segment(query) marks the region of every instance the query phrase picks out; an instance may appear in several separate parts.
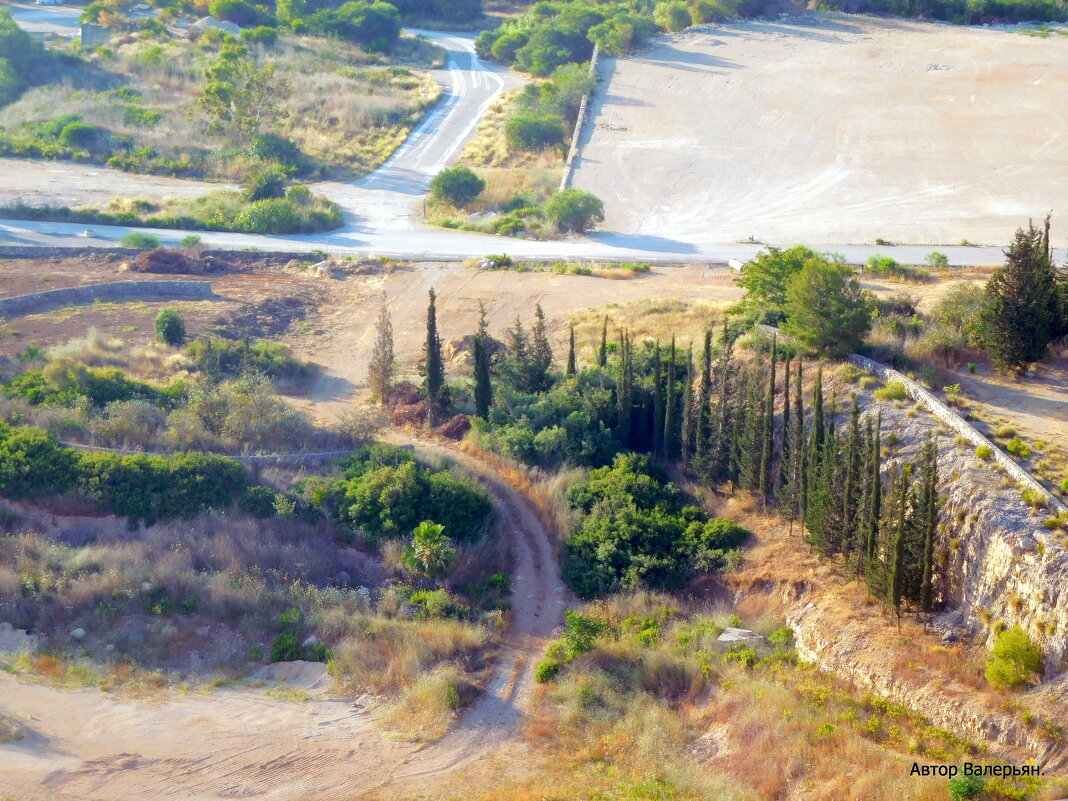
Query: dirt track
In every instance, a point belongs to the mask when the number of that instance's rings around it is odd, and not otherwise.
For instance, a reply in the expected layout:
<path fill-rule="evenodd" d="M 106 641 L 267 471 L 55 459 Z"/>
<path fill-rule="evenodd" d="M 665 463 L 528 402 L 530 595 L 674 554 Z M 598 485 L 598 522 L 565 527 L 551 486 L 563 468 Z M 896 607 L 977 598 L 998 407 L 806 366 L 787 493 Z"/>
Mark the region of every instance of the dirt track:
<path fill-rule="evenodd" d="M 727 242 L 752 237 L 779 243 L 806 241 L 817 244 L 871 242 L 877 237 L 903 243 L 1007 243 L 1017 226 L 1054 208 L 1055 242 L 1061 245 L 1068 230 L 1068 188 L 1061 179 L 1068 171 L 1068 37 L 1030 38 L 1014 32 L 839 15 L 807 15 L 802 22 L 741 22 L 689 31 L 663 39 L 632 59 L 604 61 L 603 70 L 610 78 L 597 93 L 591 131 L 573 183 L 605 199 L 606 229 L 687 242 Z"/>
<path fill-rule="evenodd" d="M 562 621 L 566 598 L 550 537 L 531 507 L 487 466 L 453 448 L 434 442 L 414 441 L 418 453 L 455 459 L 482 481 L 493 494 L 503 530 L 513 541 L 512 613 L 489 687 L 446 738 L 424 749 L 385 737 L 372 721 L 363 703 L 315 695 L 326 683 L 319 665 L 296 671 L 295 686 L 308 688 L 315 697 L 302 704 L 270 697 L 251 689 L 217 691 L 209 697 L 175 696 L 156 703 L 122 701 L 94 690 L 62 691 L 0 675 L 1 710 L 22 720 L 29 732 L 23 740 L 0 748 L 0 789 L 23 801 L 204 799 L 243 797 L 334 801 L 374 792 L 399 797 L 425 792 L 430 782 L 450 782 L 450 776 L 477 757 L 489 757 L 516 742 L 524 707 L 532 688 L 535 663 L 553 629 Z"/>

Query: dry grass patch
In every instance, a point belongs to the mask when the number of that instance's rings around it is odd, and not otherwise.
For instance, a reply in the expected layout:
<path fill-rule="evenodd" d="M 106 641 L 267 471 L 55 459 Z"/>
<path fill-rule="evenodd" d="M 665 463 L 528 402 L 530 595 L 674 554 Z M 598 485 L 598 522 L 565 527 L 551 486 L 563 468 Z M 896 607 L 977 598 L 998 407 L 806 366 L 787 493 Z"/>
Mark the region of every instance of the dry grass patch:
<path fill-rule="evenodd" d="M 582 350 L 588 351 L 599 346 L 604 318 L 608 316 L 609 342 L 617 341 L 620 329 L 628 330 L 633 338 L 658 338 L 665 345 L 675 333 L 678 347 L 686 348 L 692 340 L 698 350 L 704 330 L 721 322 L 724 310 L 732 304 L 727 301 L 695 300 L 691 301 L 668 298 L 650 298 L 619 304 L 610 304 L 581 313 L 573 317 L 576 327 L 576 340 Z"/>
<path fill-rule="evenodd" d="M 469 676 L 461 667 L 453 663 L 446 663 L 438 666 L 429 673 L 419 676 L 413 685 L 403 691 L 398 699 L 380 710 L 378 718 L 386 727 L 406 739 L 421 742 L 430 742 L 444 736 L 450 725 L 458 716 L 461 709 L 469 703 L 475 694 L 475 688 L 471 685 Z"/>

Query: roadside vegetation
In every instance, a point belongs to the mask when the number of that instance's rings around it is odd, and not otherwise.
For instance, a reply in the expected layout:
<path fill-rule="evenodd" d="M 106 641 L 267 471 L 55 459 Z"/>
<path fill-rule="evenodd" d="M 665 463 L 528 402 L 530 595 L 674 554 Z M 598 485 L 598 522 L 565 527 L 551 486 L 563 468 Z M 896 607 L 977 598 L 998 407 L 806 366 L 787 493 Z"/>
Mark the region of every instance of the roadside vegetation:
<path fill-rule="evenodd" d="M 0 154 L 81 161 L 141 173 L 247 181 L 266 171 L 280 171 L 284 176 L 309 178 L 332 174 L 364 173 L 379 165 L 406 136 L 411 126 L 440 94 L 439 86 L 424 73 L 398 65 L 354 42 L 289 34 L 275 38 L 235 37 L 210 27 L 191 37 L 161 28 L 123 34 L 92 53 L 52 55 L 63 60 L 63 81 L 43 81 L 0 109 Z M 416 66 L 440 61 L 439 51 L 414 39 L 397 46 Z"/>
<path fill-rule="evenodd" d="M 451 228 L 527 238 L 547 238 L 557 233 L 583 232 L 604 219 L 603 204 L 592 194 L 571 188 L 559 189 L 564 162 L 583 98 L 591 93 L 596 81 L 586 64 L 563 64 L 543 81 L 536 81 L 496 101 L 482 121 L 475 137 L 465 150 L 459 166 L 442 171 L 438 176 L 445 182 L 463 174 L 474 191 L 458 194 L 432 191 L 427 211 L 432 223 Z"/>

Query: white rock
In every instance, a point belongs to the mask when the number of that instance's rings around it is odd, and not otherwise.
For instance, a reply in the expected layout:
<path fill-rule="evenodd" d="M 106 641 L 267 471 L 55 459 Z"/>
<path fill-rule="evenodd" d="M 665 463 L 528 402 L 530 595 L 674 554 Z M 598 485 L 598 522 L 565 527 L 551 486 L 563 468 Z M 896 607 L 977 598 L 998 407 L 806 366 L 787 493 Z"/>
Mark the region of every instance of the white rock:
<path fill-rule="evenodd" d="M 84 628 L 78 627 L 70 632 L 70 636 L 76 640 L 80 640 L 86 636 L 86 632 Z"/>

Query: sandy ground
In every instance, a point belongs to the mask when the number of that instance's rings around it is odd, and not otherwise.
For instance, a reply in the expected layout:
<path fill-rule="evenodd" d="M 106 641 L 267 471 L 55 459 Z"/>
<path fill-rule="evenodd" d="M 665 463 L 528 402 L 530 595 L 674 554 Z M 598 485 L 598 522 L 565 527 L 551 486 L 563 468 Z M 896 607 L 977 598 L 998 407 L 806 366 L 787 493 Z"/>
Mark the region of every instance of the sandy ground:
<path fill-rule="evenodd" d="M 397 798 L 421 797 L 430 783 L 450 783 L 460 771 L 474 768 L 503 750 L 522 749 L 520 736 L 524 709 L 533 688 L 533 670 L 548 638 L 561 622 L 567 600 L 550 536 L 530 506 L 488 467 L 451 446 L 415 440 L 417 453 L 455 459 L 482 481 L 493 495 L 503 529 L 513 542 L 512 611 L 489 686 L 444 739 L 424 748 L 386 736 L 373 722 L 364 699 L 330 697 L 331 683 L 322 665 L 295 663 L 270 666 L 251 678 L 279 687 L 303 690 L 310 698 L 304 702 L 269 696 L 261 687 L 219 690 L 207 697 L 170 693 L 146 702 L 115 697 L 92 690 L 65 691 L 0 674 L 0 711 L 21 723 L 27 735 L 21 740 L 0 746 L 0 789 L 23 801 L 214 799 L 242 797 L 333 801 L 378 793 Z"/>
<path fill-rule="evenodd" d="M 605 199 L 605 229 L 686 242 L 731 242 L 753 236 L 764 241 L 830 243 L 871 242 L 878 237 L 902 243 L 1007 243 L 1016 227 L 1033 217 L 1068 207 L 1068 187 L 1061 179 L 1068 169 L 1068 38 L 1056 34 L 1046 39 L 1026 37 L 1014 32 L 839 15 L 814 15 L 782 22 L 742 22 L 686 32 L 660 41 L 633 59 L 605 61 L 591 128 L 573 183 Z M 1068 235 L 1068 218 L 1054 219 L 1055 243 Z"/>

